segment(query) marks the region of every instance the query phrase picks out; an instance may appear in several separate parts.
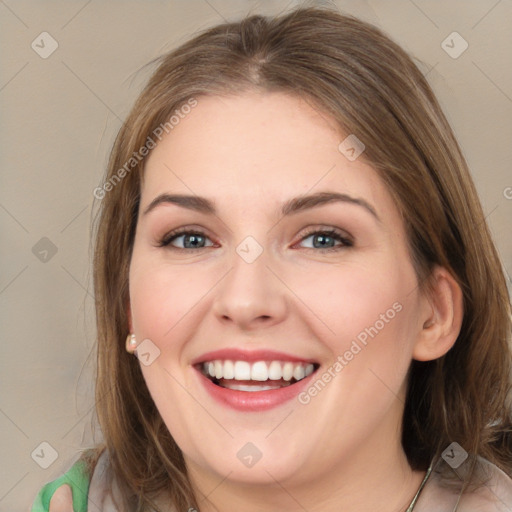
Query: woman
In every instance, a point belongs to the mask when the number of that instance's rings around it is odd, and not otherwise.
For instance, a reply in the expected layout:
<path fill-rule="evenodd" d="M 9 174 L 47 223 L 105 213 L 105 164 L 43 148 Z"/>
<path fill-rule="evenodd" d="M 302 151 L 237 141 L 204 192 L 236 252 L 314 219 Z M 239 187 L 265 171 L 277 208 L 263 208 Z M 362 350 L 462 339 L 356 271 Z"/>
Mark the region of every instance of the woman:
<path fill-rule="evenodd" d="M 408 55 L 379 30 L 363 22 L 325 8 L 301 8 L 275 19 L 255 16 L 209 29 L 164 57 L 130 113 L 115 142 L 104 183 L 94 193 L 101 199 L 94 264 L 98 338 L 97 412 L 106 444 L 86 452 L 68 473 L 42 490 L 32 510 L 87 510 L 314 511 L 506 511 L 512 507 L 511 409 L 507 399 L 511 387 L 510 306 L 503 271 L 464 158 L 432 91 Z"/>

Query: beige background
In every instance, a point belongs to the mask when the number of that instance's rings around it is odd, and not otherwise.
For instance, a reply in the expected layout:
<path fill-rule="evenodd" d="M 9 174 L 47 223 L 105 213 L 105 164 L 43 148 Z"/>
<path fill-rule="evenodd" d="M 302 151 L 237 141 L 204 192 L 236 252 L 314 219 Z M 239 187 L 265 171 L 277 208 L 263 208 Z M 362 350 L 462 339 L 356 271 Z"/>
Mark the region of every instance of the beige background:
<path fill-rule="evenodd" d="M 0 0 L 0 42 L 2 62 L 0 78 L 1 138 L 1 170 L 0 209 L 1 239 L 0 298 L 2 351 L 0 381 L 0 511 L 27 510 L 40 487 L 66 470 L 81 448 L 92 444 L 92 413 L 94 320 L 90 265 L 90 222 L 94 188 L 100 184 L 107 156 L 117 131 L 152 68 L 140 69 L 151 59 L 187 40 L 194 32 L 225 20 L 234 20 L 249 12 L 274 14 L 293 7 L 299 2 L 214 0 L 172 1 L 22 1 Z M 378 25 L 415 56 L 441 102 L 468 159 L 490 225 L 508 275 L 512 274 L 512 238 L 509 231 L 512 214 L 512 157 L 512 2 L 484 0 L 447 0 L 341 1 L 335 2 L 339 9 Z M 441 43 L 455 30 L 470 44 L 467 50 L 455 60 L 442 49 Z M 56 51 L 44 60 L 30 45 L 45 30 L 59 43 Z M 48 442 L 59 456 L 46 470 L 38 465 L 51 462 L 52 451 L 41 442 Z M 50 248 L 47 237 L 58 252 L 41 252 Z"/>

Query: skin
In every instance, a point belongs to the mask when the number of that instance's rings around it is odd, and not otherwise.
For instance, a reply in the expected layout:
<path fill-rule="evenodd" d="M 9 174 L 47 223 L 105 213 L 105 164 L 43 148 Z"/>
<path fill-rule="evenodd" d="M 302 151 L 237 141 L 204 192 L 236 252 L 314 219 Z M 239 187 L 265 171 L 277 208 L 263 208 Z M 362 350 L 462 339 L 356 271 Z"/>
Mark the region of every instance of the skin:
<path fill-rule="evenodd" d="M 401 446 L 400 431 L 406 387 L 406 374 L 412 359 L 427 360 L 443 356 L 455 342 L 462 320 L 462 298 L 460 289 L 446 269 L 435 268 L 435 290 L 430 297 L 421 293 L 408 251 L 404 227 L 389 193 L 375 171 L 360 157 L 351 163 L 337 148 L 344 137 L 331 120 L 304 100 L 282 93 L 252 93 L 228 97 L 198 97 L 198 105 L 153 149 L 147 161 L 130 272 L 130 328 L 139 342 L 148 338 L 161 352 L 150 366 L 140 366 L 154 402 L 185 457 L 202 512 L 240 510 L 249 512 L 278 510 L 324 512 L 344 510 L 393 512 L 404 511 L 416 492 L 425 473 L 411 470 Z M 397 301 L 403 308 L 306 406 L 295 400 L 265 412 L 241 413 L 214 402 L 200 384 L 190 361 L 208 351 L 226 347 L 268 348 L 314 359 L 320 364 L 319 377 L 346 351 L 359 333 L 371 326 Z M 283 218 L 278 210 L 289 198 L 321 191 L 335 191 L 363 199 L 372 205 L 381 221 L 357 204 L 330 203 Z M 218 215 L 207 215 L 172 204 L 161 204 L 145 215 L 143 211 L 161 192 L 202 196 L 216 201 Z M 175 239 L 169 247 L 158 247 L 162 237 L 180 226 L 205 232 L 204 249 L 185 248 L 183 236 Z M 312 245 L 319 237 L 307 235 L 306 228 L 337 228 L 354 241 L 350 247 L 335 239 L 326 242 L 340 250 L 328 252 Z M 252 236 L 264 250 L 253 263 L 246 263 L 235 250 L 246 236 Z M 250 468 L 241 463 L 236 453 L 249 441 L 261 451 L 262 459 Z"/>

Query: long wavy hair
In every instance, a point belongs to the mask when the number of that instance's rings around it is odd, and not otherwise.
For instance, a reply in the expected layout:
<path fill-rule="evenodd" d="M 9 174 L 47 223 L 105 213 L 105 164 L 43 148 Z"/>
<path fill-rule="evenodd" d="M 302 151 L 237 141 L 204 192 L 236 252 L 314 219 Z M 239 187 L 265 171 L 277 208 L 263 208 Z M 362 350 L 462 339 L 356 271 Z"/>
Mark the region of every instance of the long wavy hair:
<path fill-rule="evenodd" d="M 511 307 L 503 267 L 494 245 L 466 161 L 433 92 L 411 57 L 378 28 L 328 7 L 300 7 L 274 18 L 251 14 L 238 22 L 224 23 L 204 31 L 176 49 L 158 58 L 158 66 L 140 95 L 115 139 L 104 179 L 95 226 L 94 279 L 97 327 L 96 410 L 113 472 L 127 503 L 126 510 L 149 510 L 157 493 L 166 493 L 178 511 L 199 506 L 188 477 L 183 455 L 164 423 L 147 389 L 137 359 L 125 352 L 125 340 L 128 333 L 128 276 L 146 157 L 139 156 L 154 131 L 192 98 L 201 101 L 201 96 L 239 94 L 248 91 L 278 91 L 303 98 L 338 125 L 341 133 L 354 134 L 367 146 L 362 156 L 379 174 L 394 199 L 406 229 L 410 251 L 421 289 L 428 291 L 429 277 L 434 265 L 446 267 L 462 288 L 464 313 L 462 327 L 454 346 L 441 358 L 427 362 L 412 361 L 407 378 L 408 388 L 402 424 L 402 445 L 412 469 L 426 470 L 433 459 L 455 440 L 469 453 L 484 457 L 510 475 L 512 471 L 511 355 Z"/>

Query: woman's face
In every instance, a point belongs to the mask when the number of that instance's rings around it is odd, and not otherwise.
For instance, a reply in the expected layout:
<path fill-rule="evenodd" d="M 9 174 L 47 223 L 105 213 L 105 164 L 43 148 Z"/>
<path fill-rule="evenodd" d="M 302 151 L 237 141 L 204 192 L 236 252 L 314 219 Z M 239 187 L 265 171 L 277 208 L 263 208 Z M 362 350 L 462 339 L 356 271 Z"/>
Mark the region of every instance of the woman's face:
<path fill-rule="evenodd" d="M 338 146 L 350 134 L 339 134 L 331 120 L 304 101 L 282 93 L 246 94 L 234 97 L 197 97 L 197 104 L 150 153 L 146 167 L 129 279 L 132 332 L 138 337 L 140 366 L 153 400 L 192 471 L 209 476 L 217 482 L 226 477 L 232 481 L 259 483 L 305 482 L 325 477 L 351 461 L 370 463 L 401 453 L 400 429 L 407 372 L 421 325 L 422 298 L 407 248 L 404 228 L 393 200 L 375 171 L 346 142 L 343 153 Z M 220 386 L 206 377 L 196 363 L 205 363 L 219 379 Z M 318 201 L 322 194 L 338 194 L 338 200 Z M 169 235 L 178 228 L 193 233 Z"/>

